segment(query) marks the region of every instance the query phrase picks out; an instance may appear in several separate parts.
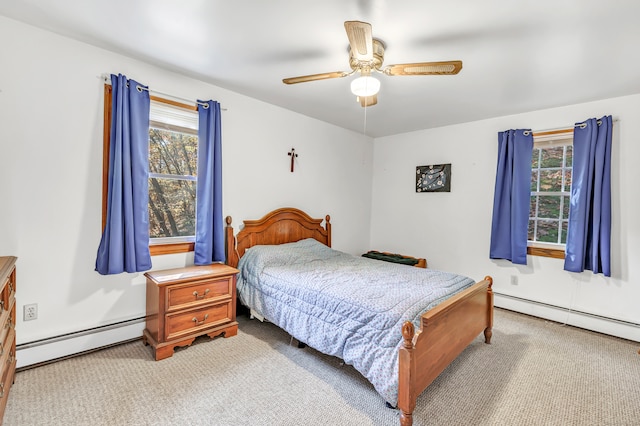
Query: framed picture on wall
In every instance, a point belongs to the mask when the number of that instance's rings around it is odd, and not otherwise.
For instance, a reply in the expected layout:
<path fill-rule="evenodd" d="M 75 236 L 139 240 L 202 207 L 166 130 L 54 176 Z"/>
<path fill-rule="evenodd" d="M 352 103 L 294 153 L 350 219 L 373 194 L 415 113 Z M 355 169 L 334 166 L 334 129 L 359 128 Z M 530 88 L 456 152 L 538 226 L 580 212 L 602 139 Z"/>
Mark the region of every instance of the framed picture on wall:
<path fill-rule="evenodd" d="M 429 192 L 450 192 L 451 174 L 451 163 L 445 164 L 421 166 L 416 166 L 416 193 Z"/>

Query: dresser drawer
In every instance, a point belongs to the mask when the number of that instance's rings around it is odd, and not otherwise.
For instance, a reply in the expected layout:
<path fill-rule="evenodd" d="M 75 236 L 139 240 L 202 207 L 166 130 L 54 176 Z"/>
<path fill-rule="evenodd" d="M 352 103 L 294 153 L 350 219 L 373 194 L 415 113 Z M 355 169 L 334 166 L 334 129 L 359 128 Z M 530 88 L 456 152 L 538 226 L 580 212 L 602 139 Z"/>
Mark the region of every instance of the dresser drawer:
<path fill-rule="evenodd" d="M 221 279 L 209 280 L 182 285 L 178 285 L 169 287 L 167 293 L 167 311 L 172 311 L 211 303 L 231 296 L 233 288 L 233 279 L 226 277 Z"/>
<path fill-rule="evenodd" d="M 165 326 L 165 339 L 170 340 L 186 334 L 191 334 L 220 324 L 229 322 L 233 320 L 232 300 L 227 301 L 227 302 L 187 311 L 182 311 L 166 315 Z"/>
<path fill-rule="evenodd" d="M 12 274 L 7 278 L 3 284 L 2 288 L 2 292 L 0 296 L 0 307 L 4 310 L 11 310 L 10 306 L 15 299 L 15 284 L 13 281 L 14 275 Z"/>
<path fill-rule="evenodd" d="M 14 378 L 16 362 L 15 351 L 15 331 L 11 328 L 6 341 L 7 346 L 2 348 L 2 351 L 0 357 L 0 405 L 3 413 L 7 402 L 8 394 Z M 0 416 L 0 423 L 2 421 Z"/>
<path fill-rule="evenodd" d="M 0 314 L 0 343 L 1 347 L 0 352 L 7 347 L 12 342 L 8 342 L 9 339 L 6 337 L 9 335 L 10 331 L 14 330 L 15 324 L 13 324 L 12 311 L 15 306 L 15 298 L 11 297 L 9 306 L 4 306 Z M 6 307 L 8 310 L 3 309 Z"/>
<path fill-rule="evenodd" d="M 9 329 L 5 339 L 2 343 L 2 347 L 0 349 L 0 369 L 4 370 L 10 364 L 15 360 L 15 331 L 12 327 L 11 329 Z"/>

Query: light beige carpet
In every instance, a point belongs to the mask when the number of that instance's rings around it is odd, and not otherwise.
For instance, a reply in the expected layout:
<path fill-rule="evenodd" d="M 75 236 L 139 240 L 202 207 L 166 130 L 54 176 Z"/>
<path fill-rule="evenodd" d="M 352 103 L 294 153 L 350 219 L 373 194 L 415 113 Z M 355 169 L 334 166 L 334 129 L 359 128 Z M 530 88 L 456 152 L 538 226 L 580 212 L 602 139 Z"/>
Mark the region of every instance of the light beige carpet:
<path fill-rule="evenodd" d="M 153 361 L 150 348 L 137 341 L 18 373 L 9 397 L 3 425 L 297 425 L 398 425 L 399 419 L 397 410 L 389 409 L 367 381 L 351 367 L 342 365 L 339 359 L 322 355 L 310 348 L 298 349 L 287 334 L 273 325 L 249 320 L 242 316 L 238 335 L 229 339 L 201 337 L 190 347 L 177 350 L 173 357 L 158 362 Z M 492 344 L 486 346 L 480 337 L 419 397 L 413 420 L 417 425 L 640 425 L 640 356 L 637 352 L 639 344 L 497 309 Z"/>

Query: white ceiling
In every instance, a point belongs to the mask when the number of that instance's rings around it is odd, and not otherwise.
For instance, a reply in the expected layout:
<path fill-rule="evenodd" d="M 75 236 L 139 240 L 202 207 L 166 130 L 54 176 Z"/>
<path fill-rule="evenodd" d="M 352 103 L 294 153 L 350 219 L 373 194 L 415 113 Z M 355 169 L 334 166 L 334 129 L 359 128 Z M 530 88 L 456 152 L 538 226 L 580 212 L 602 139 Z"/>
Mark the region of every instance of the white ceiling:
<path fill-rule="evenodd" d="M 8 17 L 212 83 L 218 86 L 343 127 L 375 137 L 620 96 L 640 93 L 640 0 L 328 0 L 320 1 L 286 0 L 0 0 L 0 14 Z M 463 70 L 456 76 L 380 76 L 382 85 L 376 105 L 364 110 L 349 91 L 351 77 L 288 85 L 282 84 L 282 78 L 318 73 L 348 70 L 348 42 L 344 26 L 346 19 L 372 23 L 373 35 L 386 43 L 385 64 L 434 61 L 463 60 Z M 129 76 L 143 82 L 145 76 Z"/>

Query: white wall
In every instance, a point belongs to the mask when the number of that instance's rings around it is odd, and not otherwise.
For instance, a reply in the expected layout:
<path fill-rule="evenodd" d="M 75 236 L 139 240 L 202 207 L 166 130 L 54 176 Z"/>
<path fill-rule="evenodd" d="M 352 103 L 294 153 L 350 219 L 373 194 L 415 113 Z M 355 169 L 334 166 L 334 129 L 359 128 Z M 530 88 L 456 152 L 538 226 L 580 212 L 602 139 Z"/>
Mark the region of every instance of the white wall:
<path fill-rule="evenodd" d="M 102 73 L 122 73 L 155 89 L 190 99 L 213 98 L 223 105 L 224 214 L 232 216 L 236 231 L 242 220 L 257 218 L 271 209 L 289 205 L 300 208 L 317 217 L 332 216 L 334 248 L 356 254 L 371 248 L 401 252 L 427 258 L 431 267 L 459 272 L 478 279 L 492 274 L 497 292 L 640 323 L 640 292 L 639 269 L 640 233 L 637 222 L 639 201 L 633 185 L 640 180 L 640 170 L 633 164 L 640 155 L 634 128 L 640 117 L 640 95 L 393 136 L 372 141 L 367 137 L 116 54 L 0 17 L 0 160 L 0 255 L 18 255 L 17 340 L 21 344 L 144 316 L 145 287 L 143 274 L 121 274 L 104 278 L 94 271 L 95 254 L 100 237 L 102 152 Z M 520 127 L 543 129 L 564 126 L 586 118 L 611 114 L 620 121 L 614 125 L 614 169 L 613 278 L 594 276 L 589 272 L 574 274 L 562 271 L 562 261 L 535 257 L 524 267 L 487 259 L 495 168 L 497 131 Z M 451 162 L 453 164 L 452 193 L 415 194 L 415 166 Z M 191 264 L 193 255 L 154 256 L 154 270 Z M 22 305 L 38 302 L 39 319 L 22 322 Z M 59 341 L 60 353 L 51 349 L 43 356 L 53 358 L 72 351 L 68 343 Z M 295 173 L 290 173 L 288 152 L 293 146 L 298 154 Z M 627 337 L 640 340 L 635 328 Z M 520 307 L 526 312 L 538 314 L 533 307 Z M 511 276 L 518 277 L 518 285 L 509 285 Z"/>
<path fill-rule="evenodd" d="M 0 156 L 2 163 L 0 170 L 0 255 L 18 255 L 17 322 L 17 339 L 20 344 L 145 316 L 145 280 L 143 274 L 123 274 L 105 277 L 94 271 L 95 256 L 101 233 L 101 207 L 103 83 L 99 76 L 106 73 L 122 73 L 159 91 L 190 99 L 215 99 L 226 109 L 223 113 L 223 214 L 232 216 L 236 232 L 243 219 L 256 219 L 274 208 L 289 206 L 300 208 L 315 217 L 332 216 L 334 248 L 358 254 L 368 247 L 371 195 L 372 142 L 370 138 L 126 57 L 0 17 Z M 154 270 L 191 264 L 193 255 L 169 255 L 153 257 Z M 36 321 L 22 322 L 22 305 L 38 303 L 39 317 Z M 294 173 L 290 173 L 288 152 L 293 147 L 299 155 Z"/>
<path fill-rule="evenodd" d="M 403 134 L 376 139 L 374 146 L 372 222 L 371 233 L 372 248 L 389 250 L 427 258 L 430 267 L 464 274 L 478 280 L 489 274 L 494 278 L 494 290 L 504 294 L 632 323 L 640 324 L 640 262 L 640 200 L 638 194 L 640 146 L 636 128 L 640 122 L 640 94 L 594 102 Z M 613 205 L 612 244 L 612 277 L 608 278 L 588 272 L 574 273 L 563 271 L 563 260 L 528 256 L 528 266 L 516 266 L 507 261 L 488 259 L 497 152 L 497 132 L 508 129 L 527 128 L 538 130 L 572 126 L 576 122 L 609 114 L 618 120 L 613 127 L 612 168 Z M 496 305 L 639 341 L 640 328 L 551 311 L 546 308 L 497 297 Z M 415 166 L 452 163 L 451 193 L 415 193 Z M 510 284 L 513 275 L 518 284 Z"/>

